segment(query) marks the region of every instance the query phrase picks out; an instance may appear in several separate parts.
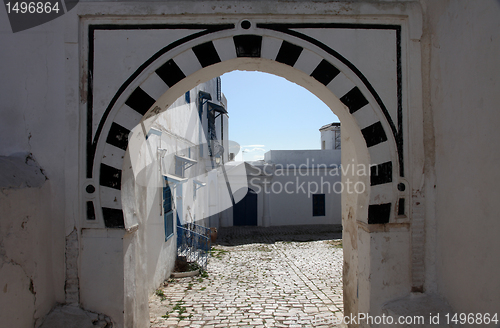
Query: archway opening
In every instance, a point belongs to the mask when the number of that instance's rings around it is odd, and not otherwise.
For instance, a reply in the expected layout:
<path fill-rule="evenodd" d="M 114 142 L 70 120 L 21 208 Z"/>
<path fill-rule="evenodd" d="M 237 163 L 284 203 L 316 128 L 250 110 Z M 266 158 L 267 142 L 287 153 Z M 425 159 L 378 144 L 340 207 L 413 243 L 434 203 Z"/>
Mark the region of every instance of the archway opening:
<path fill-rule="evenodd" d="M 214 216 L 214 214 L 217 214 L 218 210 L 215 210 L 215 213 L 211 213 L 214 212 L 213 205 L 213 196 L 212 198 L 208 200 L 209 208 L 206 213 L 209 213 L 208 217 L 204 214 L 201 215 L 201 219 L 197 214 L 186 213 L 191 211 L 191 209 L 187 209 L 187 211 L 185 210 L 185 206 L 183 206 L 182 201 L 179 204 L 179 198 L 182 198 L 186 196 L 184 196 L 178 197 L 180 196 L 176 196 L 177 202 L 177 206 L 181 206 L 184 208 L 179 208 L 178 213 L 180 212 L 181 213 L 180 217 L 184 219 L 179 220 L 178 215 L 177 216 L 177 222 L 183 224 L 181 223 L 187 221 L 196 222 L 198 218 L 198 220 L 205 220 L 204 225 L 212 225 L 214 221 L 214 220 L 218 220 Z M 191 98 L 194 94 L 195 98 L 197 94 L 198 98 L 198 99 L 194 100 L 194 103 L 203 104 L 203 99 L 201 99 L 201 103 L 199 98 L 203 98 L 204 95 L 200 92 L 202 90 L 197 90 L 194 92 L 189 92 L 189 90 L 185 92 L 182 93 L 185 94 L 176 100 L 176 103 L 180 99 L 181 99 L 185 102 L 191 102 Z M 180 157 L 186 157 L 188 158 L 195 157 L 197 156 L 192 156 L 190 155 L 195 153 L 199 154 L 201 150 L 192 148 L 189 146 L 183 146 L 179 148 L 181 148 L 183 153 L 178 155 L 180 155 Z M 182 194 L 183 185 L 180 181 L 176 181 L 176 177 L 171 176 L 167 179 L 169 183 L 174 185 L 177 190 L 181 190 L 180 193 Z M 349 140 L 348 133 L 345 139 L 347 140 L 347 144 L 348 150 L 350 146 L 351 148 L 351 154 L 355 154 L 354 150 L 353 149 L 352 141 Z M 136 174 L 135 177 L 136 178 L 135 182 L 139 181 L 140 179 L 148 176 L 145 171 L 147 170 L 142 170 L 143 175 L 139 174 Z M 359 161 L 358 160 L 355 155 L 353 158 L 349 158 L 349 160 L 343 165 L 347 166 L 354 165 L 354 160 Z M 179 163 L 177 163 L 175 167 L 171 173 L 178 173 L 177 176 L 182 178 L 183 176 L 182 172 L 178 171 Z M 151 137 L 151 129 L 147 130 L 144 126 L 138 126 L 137 131 L 147 131 L 147 135 Z M 356 202 L 359 195 L 351 195 L 351 196 L 347 198 L 346 202 Z M 353 215 L 354 211 L 355 213 L 356 206 L 353 210 L 352 204 L 347 210 L 349 213 L 349 218 L 352 219 Z M 318 203 L 323 203 L 323 205 L 319 205 L 318 207 L 324 206 L 325 204 L 325 200 L 323 199 L 313 199 L 313 204 L 315 200 L 317 204 Z M 149 120 L 152 122 L 151 126 L 155 126 L 154 122 L 158 118 L 156 117 L 152 116 L 148 118 L 147 117 L 146 121 Z M 209 190 L 213 191 L 214 187 L 213 188 L 214 184 L 212 180 L 209 183 Z M 351 178 L 362 179 L 367 177 L 359 177 L 355 176 L 354 170 Z M 191 136 L 195 135 L 195 139 L 196 139 L 197 132 L 190 131 Z M 348 253 L 351 257 L 351 263 L 354 256 L 355 258 L 355 255 L 348 251 Z M 168 151 L 171 154 L 179 152 L 172 149 Z M 346 175 L 341 178 L 345 179 L 349 179 L 348 175 L 348 171 Z M 357 193 L 362 195 L 366 192 L 366 186 L 361 193 Z M 352 242 L 354 238 L 350 237 L 350 239 L 348 243 L 349 246 L 351 246 L 350 242 Z M 186 161 L 187 160 L 183 159 L 180 161 L 183 162 L 180 166 L 183 166 Z M 207 147 L 210 148 L 209 144 L 211 144 L 205 139 L 203 140 L 207 143 Z M 176 158 L 173 162 L 178 162 L 180 158 Z M 168 125 L 167 120 L 168 122 L 168 119 L 164 119 L 165 121 L 165 125 Z M 309 197 L 314 198 L 316 198 L 315 195 L 309 195 Z M 163 149 L 160 141 L 159 149 Z M 206 183 L 199 180 L 200 185 L 201 184 Z M 149 153 L 152 154 L 153 152 L 149 148 Z M 341 110 L 345 110 L 346 109 L 341 107 L 340 106 Z M 147 153 L 144 149 L 143 148 L 143 153 Z M 185 111 L 185 109 L 180 109 L 181 111 Z M 188 122 L 186 126 L 190 126 Z M 196 190 L 196 186 L 195 186 L 193 190 Z M 210 152 L 210 149 L 207 149 L 208 152 Z M 366 200 L 367 196 L 365 195 L 364 195 Z M 170 111 L 169 110 L 168 108 L 166 112 Z M 340 167 L 336 168 L 340 170 Z M 343 211 L 346 211 L 345 207 Z M 269 222 L 266 224 L 269 225 Z M 349 146 L 349 142 L 351 143 Z M 244 198 L 243 196 L 240 198 Z M 208 103 L 204 104 L 207 105 Z M 338 107 L 337 110 L 339 110 Z M 172 116 L 169 117 L 172 118 Z M 153 130 L 155 130 L 154 127 Z M 139 220 L 141 220 L 140 217 Z M 263 223 L 262 220 L 261 223 Z M 201 126 L 203 125 L 202 123 Z M 222 129 L 221 132 L 223 131 Z M 345 157 L 344 160 L 345 162 Z M 220 222 L 220 217 L 219 220 Z M 353 264 L 352 262 L 351 265 Z"/>

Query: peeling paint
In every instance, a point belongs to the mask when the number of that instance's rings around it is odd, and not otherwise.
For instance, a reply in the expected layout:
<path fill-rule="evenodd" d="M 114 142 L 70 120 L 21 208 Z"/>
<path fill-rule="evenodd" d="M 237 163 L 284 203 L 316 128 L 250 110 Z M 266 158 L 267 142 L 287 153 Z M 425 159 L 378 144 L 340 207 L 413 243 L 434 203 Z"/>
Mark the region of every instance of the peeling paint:
<path fill-rule="evenodd" d="M 9 156 L 0 156 L 0 171 L 3 173 L 0 176 L 0 189 L 12 189 L 35 188 L 40 188 L 48 178 L 41 167 L 36 161 L 31 153 L 22 153 Z"/>

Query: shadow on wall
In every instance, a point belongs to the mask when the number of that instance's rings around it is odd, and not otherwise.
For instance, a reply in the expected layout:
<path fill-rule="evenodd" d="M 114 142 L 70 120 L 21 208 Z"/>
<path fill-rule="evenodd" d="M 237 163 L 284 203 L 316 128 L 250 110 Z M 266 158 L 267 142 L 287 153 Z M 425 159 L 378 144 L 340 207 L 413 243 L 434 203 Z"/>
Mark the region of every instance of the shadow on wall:
<path fill-rule="evenodd" d="M 342 239 L 342 225 L 291 225 L 289 226 L 257 227 L 259 226 L 223 227 L 219 228 L 217 240 L 217 244 L 227 246 L 233 246 L 257 243 L 271 244 L 277 242 L 305 242 L 314 241 Z"/>

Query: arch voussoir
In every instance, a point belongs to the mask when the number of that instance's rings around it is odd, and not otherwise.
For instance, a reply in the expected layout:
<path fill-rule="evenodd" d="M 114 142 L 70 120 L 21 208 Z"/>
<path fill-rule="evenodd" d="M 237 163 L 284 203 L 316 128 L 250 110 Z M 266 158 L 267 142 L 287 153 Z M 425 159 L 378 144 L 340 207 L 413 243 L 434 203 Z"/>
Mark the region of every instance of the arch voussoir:
<path fill-rule="evenodd" d="M 394 215 L 394 209 L 398 200 L 392 188 L 396 176 L 395 171 L 398 166 L 398 158 L 391 149 L 391 143 L 395 143 L 393 132 L 383 120 L 384 114 L 377 112 L 378 104 L 370 101 L 369 92 L 364 85 L 352 81 L 331 57 L 323 57 L 313 50 L 315 45 L 308 49 L 290 40 L 289 36 L 279 39 L 274 36 L 251 34 L 236 34 L 228 37 L 217 38 L 197 44 L 166 60 L 162 57 L 156 60 L 163 60 L 156 70 L 130 92 L 122 107 L 118 108 L 107 131 L 99 141 L 105 143 L 104 152 L 105 156 L 97 156 L 94 164 L 98 171 L 99 180 L 101 213 L 106 227 L 119 228 L 124 227 L 120 201 L 110 204 L 109 200 L 120 188 L 124 152 L 128 145 L 128 137 L 133 121 L 138 124 L 140 120 L 152 107 L 163 93 L 190 75 L 209 66 L 237 58 L 263 58 L 290 66 L 303 72 L 322 84 L 340 100 L 357 122 L 371 157 L 371 171 L 370 183 L 372 190 L 368 211 L 368 224 L 388 223 Z M 123 117 L 133 117 L 127 124 L 123 125 Z"/>

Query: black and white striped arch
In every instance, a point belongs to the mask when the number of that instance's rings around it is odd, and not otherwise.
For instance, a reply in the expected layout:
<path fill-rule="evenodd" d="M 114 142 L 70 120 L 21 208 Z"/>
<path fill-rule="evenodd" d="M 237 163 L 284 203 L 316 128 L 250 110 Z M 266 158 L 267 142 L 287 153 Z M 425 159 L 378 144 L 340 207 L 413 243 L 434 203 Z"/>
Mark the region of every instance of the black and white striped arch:
<path fill-rule="evenodd" d="M 86 201 L 87 220 L 96 220 L 100 211 L 106 228 L 124 228 L 124 223 L 121 202 L 121 181 L 123 160 L 128 144 L 128 135 L 132 128 L 136 126 L 160 96 L 164 94 L 168 89 L 189 75 L 205 67 L 228 60 L 241 57 L 265 58 L 291 66 L 311 76 L 324 85 L 346 105 L 358 124 L 368 148 L 373 166 L 371 178 L 371 193 L 368 214 L 368 223 L 373 224 L 389 222 L 396 209 L 404 206 L 404 198 L 394 197 L 393 182 L 399 176 L 403 176 L 402 149 L 401 131 L 396 128 L 376 92 L 367 81 L 364 85 L 356 85 L 327 58 L 323 58 L 312 51 L 286 40 L 263 35 L 245 34 L 206 41 L 168 59 L 134 90 L 126 89 L 137 77 L 140 72 L 136 72 L 119 90 L 102 119 L 94 139 L 88 137 L 87 152 L 87 178 L 98 182 L 98 200 L 89 197 Z M 230 25 L 220 25 L 197 34 L 203 35 L 235 27 Z M 115 102 L 119 95 L 128 91 L 130 95 L 119 109 Z M 86 193 L 90 195 L 96 191 L 96 187 L 91 184 L 86 186 Z M 367 100 L 366 93 L 370 93 L 378 103 L 373 105 Z M 160 56 L 156 56 L 141 66 L 143 70 Z M 391 142 L 396 145 L 397 155 L 391 155 Z M 286 31 L 271 24 L 270 29 Z M 111 124 L 105 124 L 108 117 L 113 117 Z M 165 53 L 176 47 L 166 47 Z M 385 124 L 380 120 L 385 117 Z M 99 149 L 103 149 L 101 153 L 97 153 Z M 91 92 L 92 85 L 88 85 Z M 103 143 L 104 147 L 97 147 Z M 265 30 L 266 26 L 260 26 Z"/>

